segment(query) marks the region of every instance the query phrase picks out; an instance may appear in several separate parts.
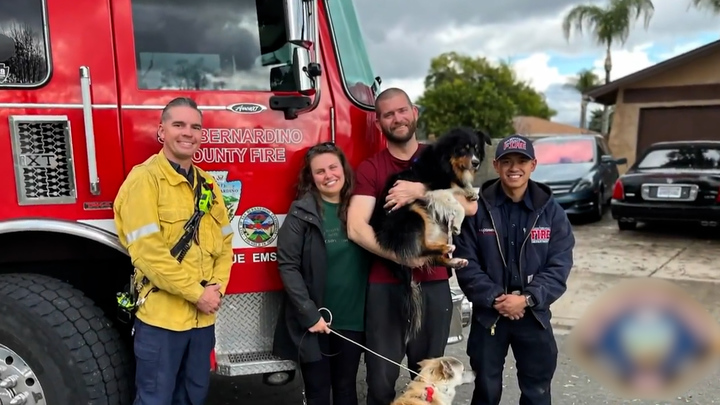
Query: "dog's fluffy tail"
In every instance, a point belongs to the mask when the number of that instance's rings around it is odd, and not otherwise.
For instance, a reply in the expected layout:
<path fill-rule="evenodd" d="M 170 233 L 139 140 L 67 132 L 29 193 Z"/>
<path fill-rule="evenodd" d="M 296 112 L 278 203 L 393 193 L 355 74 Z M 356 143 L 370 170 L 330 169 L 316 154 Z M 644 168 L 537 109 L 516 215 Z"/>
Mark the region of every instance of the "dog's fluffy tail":
<path fill-rule="evenodd" d="M 377 212 L 371 221 L 376 234 L 376 239 L 379 245 L 386 250 L 394 252 L 401 262 L 407 263 L 422 256 L 423 250 L 422 240 L 417 235 L 424 235 L 425 231 L 423 222 L 417 218 L 417 213 L 404 207 L 392 213 L 392 220 L 384 219 L 382 212 Z M 408 340 L 417 334 L 420 329 L 422 317 L 422 298 L 419 285 L 412 280 L 413 269 L 388 260 L 387 264 L 393 274 L 400 282 L 403 287 L 402 294 L 402 304 L 401 308 L 403 319 L 408 321 L 405 325 L 405 335 Z"/>
<path fill-rule="evenodd" d="M 421 288 L 420 284 L 411 279 L 409 292 L 406 298 L 407 314 L 407 318 L 409 321 L 409 326 L 406 335 L 406 343 L 415 336 L 420 331 L 422 324 L 422 316 L 423 302 Z"/>
<path fill-rule="evenodd" d="M 393 274 L 399 279 L 403 289 L 401 295 L 402 302 L 400 307 L 402 318 L 405 322 L 403 326 L 405 338 L 406 342 L 413 338 L 421 330 L 422 320 L 423 302 L 420 284 L 413 280 L 413 272 L 410 268 L 393 263 Z"/>

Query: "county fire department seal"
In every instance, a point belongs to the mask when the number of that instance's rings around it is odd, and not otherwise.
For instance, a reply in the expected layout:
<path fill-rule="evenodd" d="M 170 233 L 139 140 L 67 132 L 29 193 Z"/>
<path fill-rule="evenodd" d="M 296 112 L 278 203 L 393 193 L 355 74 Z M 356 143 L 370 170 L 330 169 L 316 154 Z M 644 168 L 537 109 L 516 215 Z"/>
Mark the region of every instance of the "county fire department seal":
<path fill-rule="evenodd" d="M 248 209 L 243 213 L 238 222 L 239 232 L 242 239 L 249 245 L 255 247 L 265 247 L 274 242 L 277 237 L 278 219 L 274 213 L 264 207 L 257 206 Z"/>

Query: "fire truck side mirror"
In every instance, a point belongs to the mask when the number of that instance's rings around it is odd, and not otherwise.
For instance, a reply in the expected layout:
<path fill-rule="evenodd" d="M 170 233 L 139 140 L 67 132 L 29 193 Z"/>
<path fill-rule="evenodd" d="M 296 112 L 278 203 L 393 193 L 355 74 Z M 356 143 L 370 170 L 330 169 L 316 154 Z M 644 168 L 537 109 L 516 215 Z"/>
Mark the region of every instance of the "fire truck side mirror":
<path fill-rule="evenodd" d="M 293 61 L 292 65 L 294 80 L 297 86 L 297 91 L 304 94 L 314 89 L 313 82 L 313 78 L 311 78 L 311 73 L 309 69 L 311 63 L 309 50 L 301 47 L 296 47 L 293 51 Z"/>
<path fill-rule="evenodd" d="M 310 38 L 309 33 L 304 35 L 304 31 L 308 25 L 306 14 L 303 7 L 305 1 L 309 2 L 314 0 L 283 0 L 285 15 L 285 21 L 287 36 L 287 41 L 292 44 L 308 49 L 312 46 L 312 41 Z"/>
<path fill-rule="evenodd" d="M 16 47 L 15 45 L 15 41 L 11 38 L 5 35 L 0 34 L 0 62 L 4 62 L 12 58 L 15 54 Z"/>

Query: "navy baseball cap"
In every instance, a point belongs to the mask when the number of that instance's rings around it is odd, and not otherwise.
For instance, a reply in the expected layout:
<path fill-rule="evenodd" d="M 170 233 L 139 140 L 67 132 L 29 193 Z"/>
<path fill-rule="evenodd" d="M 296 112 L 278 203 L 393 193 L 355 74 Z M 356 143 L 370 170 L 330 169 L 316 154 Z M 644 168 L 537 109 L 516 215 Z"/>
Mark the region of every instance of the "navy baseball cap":
<path fill-rule="evenodd" d="M 524 136 L 515 134 L 507 137 L 501 140 L 497 147 L 495 155 L 495 159 L 499 159 L 504 156 L 511 153 L 519 153 L 531 159 L 536 159 L 532 142 Z"/>

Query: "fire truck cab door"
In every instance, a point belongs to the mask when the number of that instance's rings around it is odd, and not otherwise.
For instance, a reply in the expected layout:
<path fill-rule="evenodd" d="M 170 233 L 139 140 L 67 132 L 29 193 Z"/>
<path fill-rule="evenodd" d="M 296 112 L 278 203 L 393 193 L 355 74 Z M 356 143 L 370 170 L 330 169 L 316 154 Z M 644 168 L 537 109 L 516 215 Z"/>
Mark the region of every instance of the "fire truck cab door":
<path fill-rule="evenodd" d="M 225 196 L 235 234 L 236 268 L 242 268 L 243 278 L 231 278 L 228 293 L 271 291 L 281 288 L 275 260 L 276 233 L 294 197 L 298 170 L 308 146 L 331 139 L 331 96 L 329 91 L 323 94 L 312 111 L 292 119 L 285 118 L 285 112 L 272 109 L 270 98 L 279 92 L 299 95 L 290 66 L 294 47 L 287 40 L 282 0 L 245 1 L 227 0 L 182 1 L 152 0 L 113 0 L 112 5 L 116 58 L 118 70 L 125 167 L 127 171 L 163 148 L 157 133 L 162 109 L 173 97 L 191 97 L 202 111 L 203 131 L 202 147 L 194 156 L 194 163 L 218 177 L 229 192 Z M 256 232 L 240 223 L 244 212 L 254 219 L 258 215 L 268 215 L 265 232 Z M 328 87 L 323 75 L 320 86 Z M 245 218 L 249 227 L 252 219 Z"/>
<path fill-rule="evenodd" d="M 0 33 L 16 44 L 11 57 L 4 51 L 0 63 L 0 137 L 4 143 L 0 158 L 0 168 L 6 173 L 14 173 L 15 186 L 0 194 L 0 205 L 18 217 L 45 217 L 50 209 L 54 218 L 91 220 L 112 218 L 112 201 L 123 179 L 122 159 L 119 130 L 116 70 L 113 61 L 113 46 L 109 2 L 93 0 L 76 0 L 70 8 L 64 0 L 2 0 L 0 11 Z"/>

